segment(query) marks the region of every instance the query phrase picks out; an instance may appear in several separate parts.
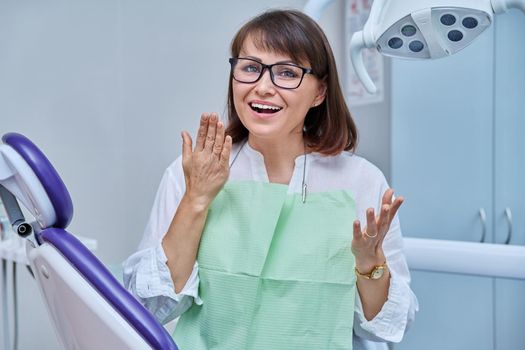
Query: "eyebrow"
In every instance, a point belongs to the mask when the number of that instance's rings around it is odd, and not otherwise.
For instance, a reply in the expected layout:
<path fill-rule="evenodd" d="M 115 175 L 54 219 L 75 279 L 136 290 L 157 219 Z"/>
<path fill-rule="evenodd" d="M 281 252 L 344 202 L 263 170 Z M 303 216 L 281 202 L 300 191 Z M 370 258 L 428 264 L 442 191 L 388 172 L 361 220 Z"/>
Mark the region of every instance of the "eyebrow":
<path fill-rule="evenodd" d="M 298 63 L 292 60 L 282 60 L 284 61 L 280 61 L 273 63 L 276 64 L 289 64 L 298 65 Z M 258 62 L 263 63 L 261 59 L 257 57 L 253 56 L 245 56 L 240 58 L 246 58 L 254 60 Z"/>

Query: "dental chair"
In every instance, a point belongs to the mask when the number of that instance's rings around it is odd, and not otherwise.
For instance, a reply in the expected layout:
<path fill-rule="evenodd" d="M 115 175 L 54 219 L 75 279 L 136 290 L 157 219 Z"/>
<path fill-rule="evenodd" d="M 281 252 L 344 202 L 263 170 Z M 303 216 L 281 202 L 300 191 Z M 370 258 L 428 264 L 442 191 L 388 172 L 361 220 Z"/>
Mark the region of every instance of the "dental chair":
<path fill-rule="evenodd" d="M 136 299 L 126 291 L 97 258 L 74 236 L 65 230 L 72 218 L 73 206 L 69 193 L 58 174 L 46 157 L 28 138 L 16 133 L 9 133 L 2 137 L 4 144 L 0 145 L 0 195 L 14 231 L 26 238 L 27 255 L 33 273 L 45 302 L 58 337 L 64 349 L 165 349 L 169 350 L 177 348 L 170 335 Z M 33 223 L 27 223 L 18 204 L 19 200 L 37 220 Z"/>

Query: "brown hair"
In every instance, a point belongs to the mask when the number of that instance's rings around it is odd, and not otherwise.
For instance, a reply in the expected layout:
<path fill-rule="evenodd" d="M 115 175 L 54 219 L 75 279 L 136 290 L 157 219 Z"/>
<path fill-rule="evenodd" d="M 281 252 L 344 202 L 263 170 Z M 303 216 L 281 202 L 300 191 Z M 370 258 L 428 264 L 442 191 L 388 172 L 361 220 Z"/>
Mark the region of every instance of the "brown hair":
<path fill-rule="evenodd" d="M 302 12 L 291 10 L 271 10 L 260 15 L 247 22 L 237 33 L 231 44 L 231 57 L 238 57 L 244 43 L 248 36 L 254 40 L 254 44 L 257 48 L 282 54 L 289 55 L 294 61 L 309 63 L 315 76 L 326 83 L 326 96 L 324 100 L 319 106 L 311 108 L 307 113 L 304 124 L 304 136 L 307 144 L 313 151 L 328 155 L 335 155 L 344 150 L 354 151 L 356 147 L 358 135 L 356 126 L 347 107 L 339 82 L 335 60 L 329 43 L 324 33 L 317 23 Z M 230 73 L 227 104 L 229 121 L 226 133 L 231 136 L 234 143 L 240 142 L 248 138 L 248 131 L 241 122 L 234 105 L 232 85 L 232 74 Z"/>

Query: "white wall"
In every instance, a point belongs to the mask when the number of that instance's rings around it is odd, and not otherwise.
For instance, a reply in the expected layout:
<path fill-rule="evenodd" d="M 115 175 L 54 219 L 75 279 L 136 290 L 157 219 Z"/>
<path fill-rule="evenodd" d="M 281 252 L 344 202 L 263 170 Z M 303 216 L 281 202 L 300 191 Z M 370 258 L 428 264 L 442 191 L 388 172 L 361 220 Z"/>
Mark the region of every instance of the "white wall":
<path fill-rule="evenodd" d="M 303 8 L 305 0 L 258 1 L 254 0 L 205 1 L 131 0 L 0 0 L 0 134 L 12 131 L 23 133 L 35 142 L 47 155 L 62 177 L 72 196 L 75 207 L 75 216 L 68 230 L 73 233 L 98 239 L 99 248 L 96 254 L 108 265 L 118 264 L 134 251 L 140 239 L 162 172 L 180 153 L 180 132 L 184 129 L 194 133 L 201 112 L 214 110 L 224 115 L 229 65 L 227 61 L 230 40 L 244 21 L 270 7 Z M 58 347 L 36 288 L 25 270 L 20 269 L 20 349 L 53 349 Z M 381 105 L 352 109 L 362 133 L 361 150 L 389 174 L 388 128 L 380 119 L 388 115 L 389 101 Z M 343 1 L 339 0 L 328 8 L 321 21 L 332 44 L 342 72 L 346 69 L 343 64 Z"/>

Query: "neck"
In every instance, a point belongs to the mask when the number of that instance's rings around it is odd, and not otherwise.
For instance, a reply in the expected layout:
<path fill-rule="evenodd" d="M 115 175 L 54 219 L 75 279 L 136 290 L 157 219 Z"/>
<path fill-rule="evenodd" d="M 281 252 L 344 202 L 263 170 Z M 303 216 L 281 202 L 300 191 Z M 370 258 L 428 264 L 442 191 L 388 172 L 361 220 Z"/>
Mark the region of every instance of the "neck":
<path fill-rule="evenodd" d="M 302 133 L 290 134 L 286 138 L 266 139 L 258 138 L 250 134 L 248 140 L 249 145 L 255 150 L 256 150 L 262 154 L 266 160 L 274 162 L 293 162 L 299 156 L 305 154 L 305 146 Z"/>
<path fill-rule="evenodd" d="M 289 183 L 295 164 L 295 159 L 305 153 L 305 147 L 302 132 L 288 135 L 286 138 L 272 139 L 262 139 L 250 134 L 248 141 L 249 145 L 263 155 L 267 172 L 270 182 L 284 183 L 285 184 Z"/>

